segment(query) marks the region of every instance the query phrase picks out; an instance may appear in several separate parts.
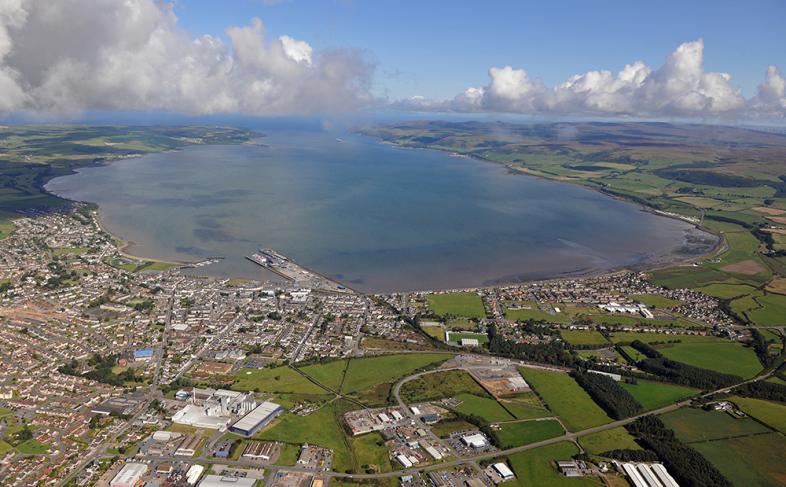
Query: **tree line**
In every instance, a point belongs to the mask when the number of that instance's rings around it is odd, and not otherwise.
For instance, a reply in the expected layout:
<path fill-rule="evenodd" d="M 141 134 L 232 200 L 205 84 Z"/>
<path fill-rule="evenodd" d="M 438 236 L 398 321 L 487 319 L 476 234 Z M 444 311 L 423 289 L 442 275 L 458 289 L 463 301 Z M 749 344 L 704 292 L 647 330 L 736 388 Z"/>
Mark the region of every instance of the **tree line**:
<path fill-rule="evenodd" d="M 612 378 L 602 374 L 577 371 L 570 373 L 576 381 L 609 416 L 618 420 L 633 416 L 642 412 L 643 408 L 627 390 L 622 387 Z"/>

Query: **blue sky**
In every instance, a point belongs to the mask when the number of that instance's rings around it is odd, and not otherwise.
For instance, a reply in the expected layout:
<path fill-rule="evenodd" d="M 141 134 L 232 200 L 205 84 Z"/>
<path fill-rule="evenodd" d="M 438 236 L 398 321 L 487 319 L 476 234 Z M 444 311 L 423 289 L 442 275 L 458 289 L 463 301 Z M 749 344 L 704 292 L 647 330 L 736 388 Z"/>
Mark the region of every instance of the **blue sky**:
<path fill-rule="evenodd" d="M 505 1 L 470 2 L 464 1 L 314 1 L 296 0 L 277 2 L 258 0 L 176 0 L 175 11 L 182 26 L 194 33 L 208 33 L 223 37 L 226 26 L 246 25 L 253 16 L 262 19 L 270 36 L 288 35 L 308 42 L 317 50 L 330 47 L 363 49 L 378 65 L 374 91 L 396 99 L 417 95 L 438 99 L 451 97 L 468 87 L 487 84 L 489 67 L 509 65 L 527 70 L 531 76 L 549 85 L 560 83 L 571 75 L 595 69 L 620 70 L 627 63 L 640 60 L 656 68 L 681 43 L 703 38 L 705 43 L 704 65 L 707 71 L 728 72 L 746 97 L 753 96 L 770 63 L 786 68 L 786 2 L 782 1 L 577 1 L 539 2 Z"/>

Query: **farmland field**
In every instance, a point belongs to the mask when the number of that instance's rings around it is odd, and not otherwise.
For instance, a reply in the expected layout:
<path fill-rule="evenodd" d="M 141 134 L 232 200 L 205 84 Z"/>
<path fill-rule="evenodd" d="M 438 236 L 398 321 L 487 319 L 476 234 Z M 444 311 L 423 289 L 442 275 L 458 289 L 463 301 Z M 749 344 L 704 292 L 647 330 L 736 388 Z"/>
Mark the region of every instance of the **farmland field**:
<path fill-rule="evenodd" d="M 734 437 L 767 433 L 771 430 L 749 418 L 732 418 L 728 413 L 720 411 L 705 411 L 694 408 L 683 408 L 660 417 L 667 427 L 675 431 L 677 438 L 683 442 L 690 443 Z"/>
<path fill-rule="evenodd" d="M 640 380 L 635 384 L 631 384 L 620 381 L 620 385 L 625 389 L 647 410 L 655 409 L 681 400 L 692 396 L 698 393 L 697 390 L 687 387 L 666 383 Z"/>
<path fill-rule="evenodd" d="M 554 420 L 530 420 L 500 424 L 500 429 L 494 432 L 502 448 L 510 448 L 531 443 L 558 436 L 564 434 L 564 430 L 558 422 Z"/>
<path fill-rule="evenodd" d="M 786 405 L 777 402 L 751 398 L 734 396 L 730 399 L 747 414 L 766 424 L 776 430 L 786 434 Z"/>
<path fill-rule="evenodd" d="M 737 375 L 747 378 L 751 377 L 762 370 L 762 366 L 753 350 L 737 342 L 719 342 L 715 343 L 682 343 L 656 347 L 663 355 L 670 359 L 691 365 L 729 374 Z"/>
<path fill-rule="evenodd" d="M 520 372 L 535 391 L 544 401 L 551 411 L 561 418 L 567 427 L 572 431 L 577 431 L 600 425 L 612 421 L 606 414 L 575 381 L 572 377 L 564 373 L 527 368 L 521 368 Z"/>
<path fill-rule="evenodd" d="M 429 294 L 427 298 L 429 305 L 433 312 L 440 316 L 447 317 L 445 316 L 468 318 L 485 318 L 485 309 L 481 298 L 477 294 L 469 292 L 451 292 L 453 293 L 435 294 Z"/>
<path fill-rule="evenodd" d="M 715 336 L 705 335 L 675 334 L 640 332 L 611 332 L 610 334 L 613 343 L 618 344 L 630 343 L 636 340 L 646 343 L 678 341 L 684 343 L 693 343 L 698 342 L 702 343 L 709 342 L 719 342 L 723 340 Z"/>
<path fill-rule="evenodd" d="M 774 487 L 783 486 L 786 478 L 786 464 L 783 460 L 783 455 L 786 450 L 786 439 L 778 433 L 763 434 L 724 439 L 723 440 L 694 443 L 690 446 L 698 451 L 706 458 L 728 479 L 736 486 L 770 486 Z"/>
<path fill-rule="evenodd" d="M 597 455 L 611 450 L 620 449 L 632 449 L 636 450 L 641 448 L 623 426 L 604 431 L 581 437 L 578 441 L 581 445 L 588 453 Z"/>

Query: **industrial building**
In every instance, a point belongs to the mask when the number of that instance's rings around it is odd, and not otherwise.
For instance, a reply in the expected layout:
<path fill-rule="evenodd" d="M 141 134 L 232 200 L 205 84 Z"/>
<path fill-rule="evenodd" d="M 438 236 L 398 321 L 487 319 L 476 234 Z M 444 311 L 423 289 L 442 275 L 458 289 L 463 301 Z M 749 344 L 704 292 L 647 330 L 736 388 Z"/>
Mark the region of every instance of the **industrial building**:
<path fill-rule="evenodd" d="M 110 482 L 110 487 L 136 487 L 140 480 L 148 472 L 148 466 L 143 463 L 126 463 L 123 467 Z"/>
<path fill-rule="evenodd" d="M 203 428 L 224 431 L 231 420 L 231 414 L 248 414 L 258 405 L 252 396 L 239 392 L 220 389 L 218 390 L 192 388 L 188 403 L 171 418 L 174 423 Z"/>
<path fill-rule="evenodd" d="M 504 481 L 511 480 L 515 478 L 514 474 L 507 464 L 502 462 L 492 464 L 492 467 L 500 476 Z"/>
<path fill-rule="evenodd" d="M 214 475 L 206 475 L 198 485 L 198 487 L 252 487 L 256 484 L 256 479 L 251 478 L 229 477 Z"/>
<path fill-rule="evenodd" d="M 477 434 L 468 435 L 461 438 L 462 443 L 469 447 L 474 448 L 482 448 L 486 446 L 486 441 L 485 437 L 481 434 L 477 433 Z"/>
<path fill-rule="evenodd" d="M 189 486 L 194 486 L 197 482 L 203 473 L 205 469 L 202 465 L 195 464 L 190 467 L 186 473 L 186 481 Z"/>
<path fill-rule="evenodd" d="M 271 460 L 274 455 L 275 455 L 278 448 L 276 444 L 271 442 L 266 442 L 254 441 L 248 443 L 242 454 L 242 458 L 257 459 L 267 461 Z"/>
<path fill-rule="evenodd" d="M 183 456 L 192 457 L 195 453 L 201 442 L 201 436 L 197 434 L 192 434 L 182 441 L 182 442 L 175 451 L 174 455 L 179 456 Z"/>
<path fill-rule="evenodd" d="M 279 405 L 271 402 L 265 401 L 244 416 L 230 427 L 230 431 L 247 436 L 251 436 L 283 412 L 283 408 Z"/>

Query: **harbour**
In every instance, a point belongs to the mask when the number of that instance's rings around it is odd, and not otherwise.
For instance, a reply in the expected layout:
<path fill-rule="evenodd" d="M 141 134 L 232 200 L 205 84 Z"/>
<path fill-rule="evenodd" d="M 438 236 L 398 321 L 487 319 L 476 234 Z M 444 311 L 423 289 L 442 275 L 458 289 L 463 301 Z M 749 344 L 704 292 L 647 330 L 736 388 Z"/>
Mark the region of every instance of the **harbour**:
<path fill-rule="evenodd" d="M 266 248 L 260 248 L 257 252 L 245 257 L 248 260 L 301 287 L 335 292 L 350 293 L 354 291 L 344 285 L 326 277 L 293 261 L 292 259 L 272 249 Z"/>

